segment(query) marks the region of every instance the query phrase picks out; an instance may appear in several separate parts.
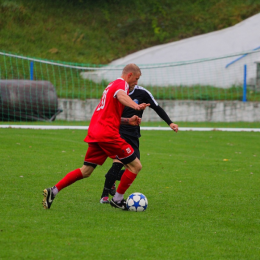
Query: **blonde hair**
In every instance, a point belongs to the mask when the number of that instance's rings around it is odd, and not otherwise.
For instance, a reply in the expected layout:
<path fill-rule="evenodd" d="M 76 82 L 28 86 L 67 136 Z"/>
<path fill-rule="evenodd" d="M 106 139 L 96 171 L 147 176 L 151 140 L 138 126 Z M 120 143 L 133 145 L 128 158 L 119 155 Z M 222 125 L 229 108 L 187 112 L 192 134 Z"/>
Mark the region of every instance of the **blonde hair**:
<path fill-rule="evenodd" d="M 126 75 L 131 72 L 136 75 L 137 74 L 141 74 L 141 71 L 139 67 L 135 64 L 132 63 L 127 65 L 123 68 L 122 75 Z"/>

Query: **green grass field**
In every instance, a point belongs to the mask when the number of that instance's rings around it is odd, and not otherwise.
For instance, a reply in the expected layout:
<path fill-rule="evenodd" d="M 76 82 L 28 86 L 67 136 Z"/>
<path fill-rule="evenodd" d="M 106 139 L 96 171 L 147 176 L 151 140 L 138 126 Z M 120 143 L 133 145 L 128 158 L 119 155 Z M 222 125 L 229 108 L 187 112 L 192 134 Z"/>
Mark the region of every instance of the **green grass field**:
<path fill-rule="evenodd" d="M 138 191 L 143 193 L 147 196 L 149 203 L 147 212 L 127 212 L 115 209 L 108 205 L 101 205 L 99 201 L 104 180 L 104 175 L 111 165 L 110 159 L 101 167 L 97 167 L 91 177 L 75 183 L 59 193 L 50 210 L 44 210 L 41 205 L 42 197 L 42 190 L 55 184 L 68 172 L 82 165 L 87 146 L 83 141 L 87 131 L 81 130 L 46 130 L 0 129 L 1 178 L 0 187 L 0 259 L 139 259 L 259 259 L 260 251 L 260 206 L 259 202 L 260 170 L 259 133 L 251 132 L 180 132 L 176 134 L 169 131 L 143 131 L 141 139 L 141 160 L 144 167 L 126 195 Z"/>

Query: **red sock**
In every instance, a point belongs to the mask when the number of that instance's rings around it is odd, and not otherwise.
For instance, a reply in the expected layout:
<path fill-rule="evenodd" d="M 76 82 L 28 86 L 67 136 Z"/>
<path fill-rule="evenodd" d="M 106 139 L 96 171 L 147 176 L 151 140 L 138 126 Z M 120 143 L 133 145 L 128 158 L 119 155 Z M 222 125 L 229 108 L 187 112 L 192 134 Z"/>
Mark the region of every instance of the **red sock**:
<path fill-rule="evenodd" d="M 128 189 L 135 179 L 137 175 L 137 174 L 132 173 L 132 172 L 127 169 L 126 169 L 121 178 L 121 180 L 117 189 L 117 192 L 121 194 L 125 194 L 126 190 Z"/>
<path fill-rule="evenodd" d="M 80 169 L 75 169 L 75 170 L 70 172 L 61 180 L 55 185 L 59 191 L 68 186 L 72 184 L 78 180 L 83 179 L 83 176 Z"/>

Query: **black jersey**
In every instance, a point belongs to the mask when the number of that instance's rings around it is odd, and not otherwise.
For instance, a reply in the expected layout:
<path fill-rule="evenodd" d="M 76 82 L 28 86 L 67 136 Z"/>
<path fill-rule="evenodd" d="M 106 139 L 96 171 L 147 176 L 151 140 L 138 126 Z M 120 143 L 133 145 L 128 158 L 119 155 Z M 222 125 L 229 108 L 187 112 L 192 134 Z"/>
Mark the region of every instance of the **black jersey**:
<path fill-rule="evenodd" d="M 132 91 L 129 94 L 132 100 L 138 104 L 145 103 L 149 103 L 150 105 L 151 106 L 147 109 L 151 108 L 154 109 L 157 114 L 168 124 L 172 123 L 168 116 L 165 112 L 158 104 L 151 93 L 146 89 L 140 86 L 136 85 Z M 140 132 L 140 126 L 122 125 L 120 125 L 120 133 L 126 134 L 137 138 L 141 137 Z M 121 117 L 125 118 L 129 118 L 133 116 L 133 115 L 137 115 L 138 117 L 142 118 L 144 110 L 138 111 L 133 109 L 129 107 L 125 107 L 123 111 L 123 113 Z"/>

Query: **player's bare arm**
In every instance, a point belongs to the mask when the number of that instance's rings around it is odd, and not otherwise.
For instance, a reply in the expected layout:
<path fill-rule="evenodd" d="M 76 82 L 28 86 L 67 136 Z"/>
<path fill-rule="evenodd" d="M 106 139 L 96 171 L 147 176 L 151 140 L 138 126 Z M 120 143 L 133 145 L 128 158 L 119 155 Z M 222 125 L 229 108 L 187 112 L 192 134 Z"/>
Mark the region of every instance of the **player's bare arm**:
<path fill-rule="evenodd" d="M 128 125 L 136 126 L 140 125 L 141 121 L 141 117 L 140 119 L 137 115 L 135 115 L 130 118 L 122 118 L 121 116 L 121 124 Z"/>
<path fill-rule="evenodd" d="M 134 109 L 135 110 L 144 110 L 147 106 L 151 105 L 149 104 L 143 103 L 138 105 L 138 104 L 135 103 L 123 90 L 119 90 L 116 95 L 116 96 L 120 103 L 122 103 L 124 105 Z"/>
<path fill-rule="evenodd" d="M 149 102 L 147 105 L 147 103 L 143 103 L 138 105 L 138 109 L 135 110 L 143 110 L 148 106 L 150 106 Z"/>

